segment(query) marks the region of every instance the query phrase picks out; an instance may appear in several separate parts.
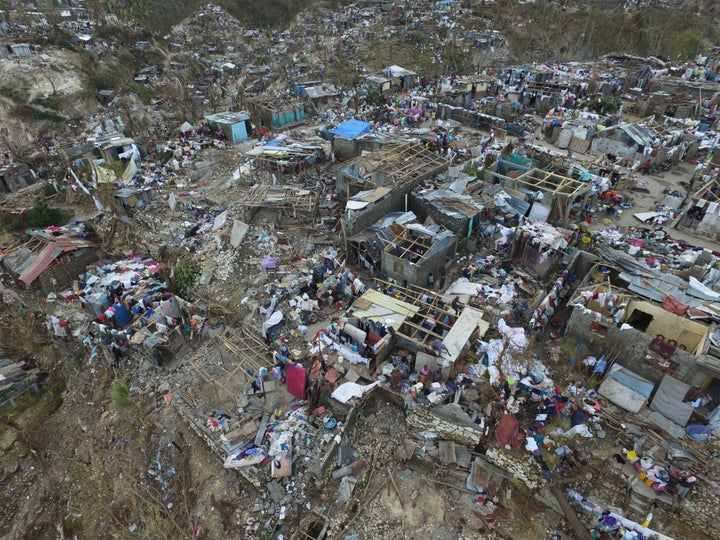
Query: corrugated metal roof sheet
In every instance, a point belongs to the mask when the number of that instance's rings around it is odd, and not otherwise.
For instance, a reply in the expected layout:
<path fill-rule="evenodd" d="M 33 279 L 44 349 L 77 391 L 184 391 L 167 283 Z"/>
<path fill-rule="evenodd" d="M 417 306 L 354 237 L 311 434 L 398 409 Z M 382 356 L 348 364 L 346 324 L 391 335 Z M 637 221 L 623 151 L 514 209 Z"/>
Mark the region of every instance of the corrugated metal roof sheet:
<path fill-rule="evenodd" d="M 45 245 L 38 254 L 19 276 L 19 280 L 28 285 L 40 276 L 61 254 L 79 249 L 85 247 L 89 247 L 93 244 L 85 240 L 66 237 L 57 237 L 54 241 Z"/>

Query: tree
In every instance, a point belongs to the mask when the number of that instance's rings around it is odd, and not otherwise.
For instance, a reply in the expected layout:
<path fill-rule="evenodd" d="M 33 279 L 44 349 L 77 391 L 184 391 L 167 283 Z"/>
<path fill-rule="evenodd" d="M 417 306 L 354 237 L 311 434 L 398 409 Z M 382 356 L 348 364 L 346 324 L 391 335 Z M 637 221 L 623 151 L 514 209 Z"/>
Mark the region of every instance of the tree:
<path fill-rule="evenodd" d="M 683 59 L 688 59 L 693 57 L 700 53 L 704 48 L 702 40 L 694 29 L 686 28 L 671 33 L 664 42 L 664 49 L 670 57 L 677 57 Z"/>
<path fill-rule="evenodd" d="M 588 108 L 593 111 L 599 114 L 614 114 L 618 112 L 622 105 L 622 101 L 620 98 L 609 96 L 603 96 L 588 103 Z"/>
<path fill-rule="evenodd" d="M 380 92 L 378 88 L 373 86 L 369 88 L 367 95 L 367 101 L 368 105 L 375 106 L 379 106 L 381 103 L 381 96 Z"/>

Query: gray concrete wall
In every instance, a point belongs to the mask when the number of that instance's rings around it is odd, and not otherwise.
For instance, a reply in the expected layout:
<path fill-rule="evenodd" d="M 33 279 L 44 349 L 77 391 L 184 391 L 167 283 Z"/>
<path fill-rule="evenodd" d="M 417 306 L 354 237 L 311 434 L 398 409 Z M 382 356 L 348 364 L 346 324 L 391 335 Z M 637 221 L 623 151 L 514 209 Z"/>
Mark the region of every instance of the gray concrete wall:
<path fill-rule="evenodd" d="M 432 217 L 434 221 L 462 238 L 466 238 L 468 228 L 469 218 L 462 216 L 451 216 L 443 212 L 435 206 L 428 200 L 415 196 L 415 194 L 410 194 L 409 207 L 418 217 L 419 221 L 423 222 L 428 215 Z"/>
<path fill-rule="evenodd" d="M 333 143 L 333 151 L 337 159 L 341 161 L 350 159 L 357 156 L 356 145 L 354 140 L 338 136 L 335 136 Z"/>
<path fill-rule="evenodd" d="M 601 324 L 606 334 L 603 336 L 589 331 L 591 324 L 596 321 L 595 313 L 587 312 L 581 308 L 575 308 L 567 323 L 566 336 L 576 337 L 577 341 L 586 344 L 591 351 L 597 356 L 615 350 L 620 352 L 617 357 L 617 363 L 656 383 L 660 382 L 665 373 L 644 363 L 645 356 L 649 353 L 648 346 L 654 337 L 636 329 L 621 330 L 606 319 Z M 680 364 L 672 376 L 690 385 L 699 386 L 712 372 L 698 363 L 699 357 L 679 349 L 678 348 L 670 359 Z M 581 362 L 583 358 L 577 358 L 577 363 Z"/>
<path fill-rule="evenodd" d="M 404 190 L 398 189 L 389 193 L 381 199 L 359 210 L 346 211 L 344 217 L 346 234 L 351 235 L 364 230 L 387 214 L 394 211 L 405 211 L 405 195 L 409 189 Z"/>
<path fill-rule="evenodd" d="M 432 257 L 423 259 L 420 264 L 411 264 L 407 260 L 394 256 L 391 254 L 383 252 L 381 259 L 381 269 L 384 274 L 396 280 L 401 283 L 405 280 L 410 284 L 414 284 L 423 287 L 427 287 L 427 275 L 432 272 L 435 278 L 435 286 L 439 286 L 440 273 L 440 269 L 445 263 L 448 257 L 456 252 L 457 242 L 455 242 L 434 254 Z"/>

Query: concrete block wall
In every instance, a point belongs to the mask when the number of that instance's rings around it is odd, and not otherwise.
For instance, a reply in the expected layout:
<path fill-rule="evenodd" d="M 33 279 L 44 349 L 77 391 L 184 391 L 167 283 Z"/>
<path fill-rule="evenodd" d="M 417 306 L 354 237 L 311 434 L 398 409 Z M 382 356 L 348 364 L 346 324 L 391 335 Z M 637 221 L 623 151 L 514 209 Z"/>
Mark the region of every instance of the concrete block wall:
<path fill-rule="evenodd" d="M 333 144 L 333 150 L 336 157 L 339 161 L 347 160 L 357 156 L 355 141 L 351 139 L 343 138 L 345 137 L 335 136 Z"/>
<path fill-rule="evenodd" d="M 345 212 L 345 228 L 348 236 L 364 230 L 384 216 L 393 211 L 405 211 L 405 194 L 412 188 L 409 186 L 394 190 L 384 197 L 376 202 L 371 204 L 360 210 Z"/>
<path fill-rule="evenodd" d="M 56 292 L 67 288 L 81 274 L 85 272 L 87 266 L 98 260 L 98 252 L 94 249 L 89 248 L 75 254 L 70 254 L 68 262 L 61 262 L 52 266 L 43 272 L 40 276 L 38 282 L 47 292 Z"/>
<path fill-rule="evenodd" d="M 436 284 L 439 283 L 440 270 L 444 265 L 448 258 L 454 255 L 457 249 L 457 242 L 454 243 L 439 251 L 434 253 L 432 257 L 423 259 L 422 264 L 412 264 L 405 260 L 384 252 L 381 257 L 381 269 L 383 273 L 401 283 L 406 280 L 410 284 L 414 284 L 423 287 L 427 287 L 427 276 L 431 271 L 434 275 L 436 280 Z"/>
<path fill-rule="evenodd" d="M 451 216 L 443 212 L 429 201 L 411 194 L 409 202 L 410 210 L 414 212 L 418 217 L 419 221 L 424 221 L 428 215 L 432 217 L 434 221 L 449 230 L 453 232 L 462 238 L 467 235 L 469 220 L 466 216 L 461 216 L 457 215 Z"/>
<path fill-rule="evenodd" d="M 595 313 L 575 307 L 568 321 L 566 336 L 573 336 L 580 342 L 585 344 L 598 355 L 612 351 L 620 351 L 617 357 L 617 363 L 656 383 L 660 382 L 665 373 L 644 363 L 645 356 L 648 352 L 648 346 L 654 337 L 636 329 L 620 330 L 617 326 L 607 319 L 603 319 L 600 323 L 607 332 L 604 337 L 598 334 L 589 332 L 590 325 L 596 321 Z M 711 372 L 697 363 L 699 357 L 678 348 L 670 359 L 680 364 L 672 376 L 692 386 L 699 386 Z M 578 363 L 582 361 L 581 357 L 577 359 Z"/>

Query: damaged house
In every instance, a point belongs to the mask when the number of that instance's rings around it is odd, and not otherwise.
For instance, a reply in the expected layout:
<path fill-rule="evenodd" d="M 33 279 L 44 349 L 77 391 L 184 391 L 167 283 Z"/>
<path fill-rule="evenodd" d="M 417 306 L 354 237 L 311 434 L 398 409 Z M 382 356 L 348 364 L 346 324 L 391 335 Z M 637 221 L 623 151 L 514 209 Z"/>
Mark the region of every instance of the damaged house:
<path fill-rule="evenodd" d="M 392 147 L 357 158 L 338 168 L 336 172 L 336 187 L 338 195 L 344 195 L 349 198 L 344 217 L 344 225 L 346 233 L 351 235 L 366 228 L 388 213 L 399 210 L 407 210 L 409 203 L 409 192 L 423 181 L 433 178 L 448 167 L 448 161 L 417 143 L 407 143 Z"/>
<path fill-rule="evenodd" d="M 253 132 L 253 128 L 250 119 L 249 113 L 245 111 L 229 112 L 230 111 L 205 115 L 204 118 L 213 129 L 223 132 L 227 141 L 231 143 L 236 143 L 248 139 Z"/>
<path fill-rule="evenodd" d="M 574 204 L 591 191 L 591 184 L 557 172 L 536 168 L 537 163 L 531 159 L 514 154 L 503 154 L 489 169 L 485 169 L 483 173 L 487 181 L 500 184 L 507 188 L 511 188 L 526 195 L 532 202 L 529 215 L 534 219 L 555 222 L 567 223 Z"/>
<path fill-rule="evenodd" d="M 402 224 L 393 223 L 390 227 L 394 237 L 384 249 L 381 258 L 381 267 L 384 274 L 402 283 L 424 286 L 428 281 L 428 274 L 438 274 L 448 258 L 456 252 L 457 246 L 457 236 L 451 232 L 438 225 L 425 226 L 418 223 L 411 223 Z"/>
<path fill-rule="evenodd" d="M 691 388 L 701 390 L 709 400 L 697 413 L 706 416 L 720 404 L 720 334 L 717 322 L 720 318 L 720 294 L 691 276 L 688 281 L 673 274 L 660 274 L 619 251 L 604 247 L 600 252 L 603 261 L 596 263 L 586 274 L 569 303 L 573 310 L 567 325 L 567 335 L 574 336 L 582 343 L 590 339 L 605 345 L 600 349 L 617 356 L 617 362 L 632 379 L 647 381 L 651 386 L 649 391 L 633 398 L 632 387 L 637 394 L 640 383 L 625 384 L 620 395 L 611 387 L 624 383 L 622 374 L 614 376 L 616 382 L 607 384 L 605 390 L 614 401 L 628 410 L 637 403 L 651 398 L 654 385 L 659 384 L 684 389 L 661 414 L 674 422 L 684 425 L 671 411 L 691 412 L 683 401 L 685 393 Z M 707 258 L 700 254 L 694 264 L 699 269 Z"/>
<path fill-rule="evenodd" d="M 88 239 L 59 232 L 48 232 L 44 230 L 38 230 L 30 232 L 30 240 L 24 243 L 17 243 L 10 246 L 5 252 L 2 259 L 2 265 L 22 283 L 27 286 L 35 284 L 49 292 L 57 292 L 69 286 L 78 275 L 84 272 L 87 266 L 98 259 L 98 254 L 94 243 Z"/>
<path fill-rule="evenodd" d="M 29 186 L 35 183 L 36 179 L 35 173 L 31 170 L 27 164 L 23 163 L 11 163 L 0 167 L 0 193 L 12 193 Z"/>
<path fill-rule="evenodd" d="M 305 105 L 301 102 L 293 100 L 289 101 L 279 98 L 270 98 L 263 96 L 247 100 L 248 110 L 253 123 L 257 130 L 275 131 L 281 129 L 286 129 L 300 125 L 305 122 Z"/>

